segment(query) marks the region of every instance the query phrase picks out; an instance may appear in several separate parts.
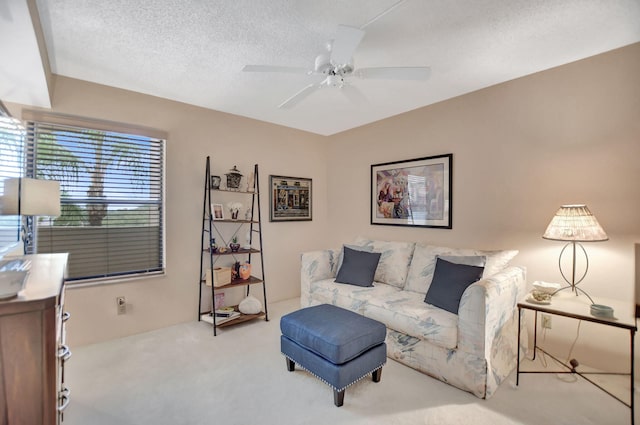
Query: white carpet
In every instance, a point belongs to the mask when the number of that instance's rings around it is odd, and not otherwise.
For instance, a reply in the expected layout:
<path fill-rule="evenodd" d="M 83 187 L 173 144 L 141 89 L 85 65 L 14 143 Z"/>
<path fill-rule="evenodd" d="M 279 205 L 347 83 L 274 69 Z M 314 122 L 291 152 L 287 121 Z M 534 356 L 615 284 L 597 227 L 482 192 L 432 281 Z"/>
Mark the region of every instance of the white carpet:
<path fill-rule="evenodd" d="M 630 424 L 630 409 L 581 379 L 574 383 L 563 383 L 553 375 L 521 375 L 519 388 L 515 389 L 515 371 L 490 400 L 481 400 L 471 395 L 390 360 L 383 369 L 381 382 L 377 383 L 365 378 L 346 390 L 344 407 L 334 407 L 332 389 L 304 371 L 287 372 L 284 358 L 279 351 L 279 320 L 281 316 L 298 308 L 298 299 L 270 304 L 270 322 L 259 321 L 221 330 L 214 339 L 210 324 L 193 322 L 116 340 L 72 349 L 73 355 L 66 367 L 65 377 L 71 392 L 71 402 L 64 416 L 64 425 L 236 424 L 240 425 L 329 424 L 372 425 L 417 424 L 433 425 L 590 424 Z"/>

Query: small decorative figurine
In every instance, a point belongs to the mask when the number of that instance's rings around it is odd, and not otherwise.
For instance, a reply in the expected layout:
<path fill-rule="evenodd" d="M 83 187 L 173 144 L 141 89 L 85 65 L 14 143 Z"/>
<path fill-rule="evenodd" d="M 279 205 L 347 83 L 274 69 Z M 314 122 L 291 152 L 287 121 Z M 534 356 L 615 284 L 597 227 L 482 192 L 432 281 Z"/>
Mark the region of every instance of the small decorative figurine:
<path fill-rule="evenodd" d="M 246 179 L 247 181 L 247 192 L 254 192 L 255 177 L 253 172 L 249 173 Z"/>

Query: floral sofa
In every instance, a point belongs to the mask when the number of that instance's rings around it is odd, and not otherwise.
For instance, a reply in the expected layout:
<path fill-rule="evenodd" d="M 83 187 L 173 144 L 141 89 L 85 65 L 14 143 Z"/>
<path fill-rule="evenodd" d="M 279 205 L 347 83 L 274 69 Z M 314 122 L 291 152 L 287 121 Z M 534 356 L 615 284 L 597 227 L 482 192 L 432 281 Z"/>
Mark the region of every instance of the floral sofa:
<path fill-rule="evenodd" d="M 490 398 L 501 383 L 517 365 L 517 303 L 526 293 L 526 268 L 508 264 L 519 251 L 488 251 L 439 247 L 420 243 L 378 241 L 359 238 L 349 247 L 381 253 L 372 287 L 365 287 L 336 283 L 335 278 L 341 264 L 343 249 L 330 249 L 303 253 L 301 264 L 301 306 L 305 307 L 324 303 L 336 305 L 384 323 L 388 329 L 386 342 L 388 357 L 482 398 Z M 458 315 L 429 304 L 424 301 L 433 277 L 437 259 L 442 256 L 483 256 L 486 260 L 481 279 L 465 289 L 459 302 Z M 526 349 L 526 330 L 523 326 L 520 349 Z"/>

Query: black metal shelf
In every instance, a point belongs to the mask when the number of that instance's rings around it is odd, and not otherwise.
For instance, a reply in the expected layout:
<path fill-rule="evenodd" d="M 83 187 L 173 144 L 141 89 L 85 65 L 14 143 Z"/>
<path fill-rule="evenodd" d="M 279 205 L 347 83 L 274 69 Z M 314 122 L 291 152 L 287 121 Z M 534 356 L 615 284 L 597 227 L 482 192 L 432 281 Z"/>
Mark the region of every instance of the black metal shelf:
<path fill-rule="evenodd" d="M 217 336 L 217 328 L 229 326 L 261 318 L 268 322 L 266 286 L 264 271 L 264 263 L 262 247 L 262 229 L 260 207 L 258 164 L 254 165 L 254 191 L 229 189 L 215 189 L 211 187 L 211 178 L 210 157 L 206 157 L 206 162 L 204 196 L 203 201 L 203 215 L 201 239 L 201 254 L 199 281 L 198 321 L 207 321 L 213 325 L 213 335 Z M 251 264 L 252 255 L 259 255 L 260 267 L 252 266 L 254 274 L 247 279 L 234 279 L 228 284 L 216 287 L 212 283 L 210 291 L 211 303 L 213 309 L 216 292 L 239 287 L 246 287 L 247 296 L 252 285 L 261 284 L 264 302 L 264 312 L 256 315 L 249 315 L 243 314 L 233 319 L 218 324 L 215 315 L 202 311 L 203 293 L 205 271 L 210 271 L 212 281 L 215 279 L 214 264 L 220 258 L 238 255 L 248 256 L 247 262 Z M 216 192 L 235 193 L 246 196 L 251 197 L 251 206 L 248 215 L 249 219 L 215 219 L 212 213 L 213 196 Z M 249 243 L 250 249 L 240 249 L 234 252 L 225 247 L 225 252 L 213 252 L 210 245 L 213 238 L 224 241 L 223 233 L 224 227 L 230 225 L 236 225 L 234 235 L 244 226 L 249 226 Z"/>

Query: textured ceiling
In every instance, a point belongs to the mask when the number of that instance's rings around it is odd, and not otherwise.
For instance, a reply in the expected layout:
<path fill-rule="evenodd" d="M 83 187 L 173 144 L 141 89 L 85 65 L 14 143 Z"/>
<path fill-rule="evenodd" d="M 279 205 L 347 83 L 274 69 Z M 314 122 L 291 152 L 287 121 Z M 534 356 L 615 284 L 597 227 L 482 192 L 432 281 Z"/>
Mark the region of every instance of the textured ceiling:
<path fill-rule="evenodd" d="M 408 0 L 364 28 L 366 33 L 354 56 L 354 67 L 403 66 L 431 66 L 431 79 L 422 82 L 366 80 L 351 80 L 368 100 L 359 104 L 352 103 L 337 89 L 326 88 L 316 91 L 292 109 L 277 109 L 279 104 L 307 85 L 318 81 L 318 76 L 241 72 L 245 64 L 296 66 L 312 68 L 314 59 L 335 35 L 338 24 L 360 27 L 395 4 L 399 0 L 139 0 L 36 0 L 53 73 L 144 93 L 325 135 L 329 135 L 489 86 L 640 41 L 640 0 Z"/>

